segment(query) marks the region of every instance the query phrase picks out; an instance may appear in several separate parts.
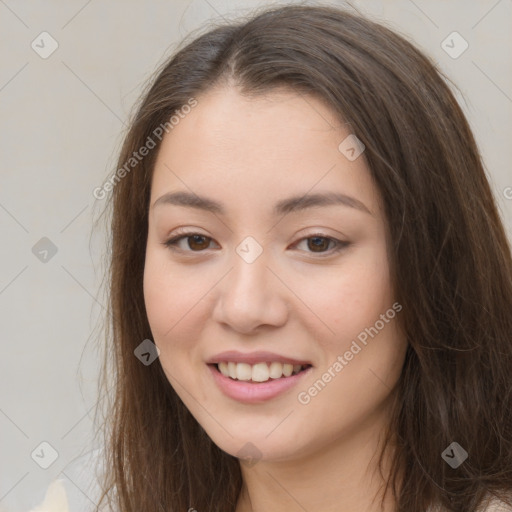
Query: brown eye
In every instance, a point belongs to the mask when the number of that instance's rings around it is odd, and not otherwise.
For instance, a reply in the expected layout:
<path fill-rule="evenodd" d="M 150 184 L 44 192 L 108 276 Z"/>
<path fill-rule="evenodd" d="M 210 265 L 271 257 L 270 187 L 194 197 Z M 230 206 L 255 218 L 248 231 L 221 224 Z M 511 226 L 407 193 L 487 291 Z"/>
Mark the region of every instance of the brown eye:
<path fill-rule="evenodd" d="M 196 233 L 191 233 L 189 234 L 179 235 L 172 238 L 163 243 L 165 246 L 173 250 L 180 250 L 186 252 L 200 252 L 208 248 L 212 240 L 210 237 Z M 185 247 L 183 247 L 182 240 L 187 240 Z"/>
<path fill-rule="evenodd" d="M 336 239 L 318 234 L 303 238 L 295 245 L 298 246 L 306 241 L 304 252 L 317 254 L 320 256 L 327 256 L 336 253 L 349 246 L 350 242 L 341 241 Z"/>
<path fill-rule="evenodd" d="M 327 249 L 329 245 L 332 240 L 328 238 L 315 236 L 316 237 L 310 237 L 306 240 L 308 240 L 308 248 L 312 250 L 312 252 L 322 252 Z"/>
<path fill-rule="evenodd" d="M 201 250 L 207 248 L 209 244 L 209 238 L 205 236 L 201 235 L 193 235 L 185 238 L 188 238 L 188 245 L 190 249 L 195 250 Z"/>
<path fill-rule="evenodd" d="M 187 252 L 202 252 L 210 248 L 210 244 L 214 240 L 210 237 L 197 233 L 179 234 L 163 243 L 167 247 L 172 250 Z M 351 243 L 342 241 L 329 237 L 321 235 L 313 235 L 313 236 L 302 238 L 296 245 L 307 242 L 306 252 L 319 254 L 319 255 L 336 253 L 347 247 Z M 187 241 L 186 246 L 182 243 L 185 239 Z"/>

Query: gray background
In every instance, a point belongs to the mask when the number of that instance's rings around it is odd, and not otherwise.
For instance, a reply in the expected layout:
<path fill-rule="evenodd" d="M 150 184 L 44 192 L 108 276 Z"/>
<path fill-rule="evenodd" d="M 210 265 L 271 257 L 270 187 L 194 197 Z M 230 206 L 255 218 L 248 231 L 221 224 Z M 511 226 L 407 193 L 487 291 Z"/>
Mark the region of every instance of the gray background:
<path fill-rule="evenodd" d="M 93 222 L 106 204 L 91 194 L 115 169 L 115 161 L 128 116 L 145 82 L 183 36 L 212 19 L 231 18 L 254 7 L 282 2 L 208 0 L 136 1 L 109 0 L 37 1 L 0 0 L 0 155 L 0 227 L 2 233 L 0 279 L 1 356 L 0 361 L 0 510 L 26 511 L 41 501 L 51 480 L 67 477 L 84 499 L 87 492 L 71 477 L 74 460 L 93 449 L 93 409 L 98 399 L 96 382 L 99 366 L 97 323 L 104 313 L 105 298 L 100 292 L 106 231 L 100 226 L 93 232 Z M 476 135 L 508 233 L 512 239 L 512 188 L 510 129 L 512 122 L 511 0 L 450 1 L 394 0 L 352 2 L 359 10 L 406 35 L 430 55 L 461 90 L 455 91 Z M 449 56 L 441 45 L 454 30 L 470 45 L 457 59 Z M 39 52 L 49 51 L 51 42 L 43 32 L 48 32 L 59 45 L 56 51 L 44 59 L 31 46 L 33 40 Z M 50 461 L 51 453 L 41 442 L 48 442 L 58 453 L 57 459 L 45 470 L 39 464 Z M 452 53 L 461 49 L 461 41 L 448 39 Z M 344 2 L 322 2 L 340 5 Z"/>

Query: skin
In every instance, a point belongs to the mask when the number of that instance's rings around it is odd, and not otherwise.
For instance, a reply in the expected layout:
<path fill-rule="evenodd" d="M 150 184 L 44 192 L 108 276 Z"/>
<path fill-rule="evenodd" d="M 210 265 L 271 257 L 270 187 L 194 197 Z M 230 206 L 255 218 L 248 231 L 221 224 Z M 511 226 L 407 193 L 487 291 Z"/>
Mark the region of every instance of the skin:
<path fill-rule="evenodd" d="M 300 403 L 297 396 L 314 384 L 350 346 L 359 334 L 378 320 L 394 303 L 387 249 L 390 239 L 380 197 L 372 181 L 363 155 L 351 162 L 337 148 L 351 132 L 322 101 L 283 89 L 255 98 L 243 97 L 235 87 L 222 87 L 197 97 L 198 103 L 163 139 L 152 178 L 144 284 L 147 314 L 163 368 L 169 382 L 212 440 L 223 450 L 235 456 L 250 441 L 261 454 L 255 464 L 240 463 L 244 482 L 236 511 L 313 511 L 359 512 L 380 510 L 377 499 L 382 480 L 376 472 L 376 456 L 389 415 L 391 395 L 402 369 L 407 344 L 398 326 L 398 313 L 307 404 Z M 298 385 L 275 398 L 254 405 L 230 399 L 219 390 L 205 361 L 223 350 L 253 351 L 264 350 L 311 362 L 314 368 Z M 345 193 L 363 203 L 369 212 L 341 204 L 311 208 L 276 216 L 271 213 L 275 203 L 291 196 L 327 192 Z M 221 201 L 227 211 L 223 215 L 172 204 L 153 205 L 164 193 L 180 190 Z M 249 264 L 234 249 L 249 235 L 264 249 L 261 255 Z M 175 251 L 163 244 L 181 227 L 208 238 L 182 238 Z M 324 238 L 319 250 L 311 241 L 316 234 L 350 243 L 336 253 Z M 387 499 L 384 510 L 393 511 L 393 503 Z"/>

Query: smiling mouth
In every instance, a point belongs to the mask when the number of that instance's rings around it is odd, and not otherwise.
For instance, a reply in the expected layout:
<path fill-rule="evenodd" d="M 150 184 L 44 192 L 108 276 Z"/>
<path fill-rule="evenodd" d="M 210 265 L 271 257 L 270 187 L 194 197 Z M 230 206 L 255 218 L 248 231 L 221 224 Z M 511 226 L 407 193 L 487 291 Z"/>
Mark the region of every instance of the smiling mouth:
<path fill-rule="evenodd" d="M 220 362 L 215 364 L 211 364 L 217 371 L 226 377 L 236 381 L 244 381 L 248 382 L 259 383 L 286 378 L 301 373 L 313 365 L 307 364 L 302 365 L 298 364 L 296 365 L 285 363 L 273 362 L 269 363 L 263 362 L 257 363 L 253 365 L 246 363 L 239 363 L 231 362 Z"/>

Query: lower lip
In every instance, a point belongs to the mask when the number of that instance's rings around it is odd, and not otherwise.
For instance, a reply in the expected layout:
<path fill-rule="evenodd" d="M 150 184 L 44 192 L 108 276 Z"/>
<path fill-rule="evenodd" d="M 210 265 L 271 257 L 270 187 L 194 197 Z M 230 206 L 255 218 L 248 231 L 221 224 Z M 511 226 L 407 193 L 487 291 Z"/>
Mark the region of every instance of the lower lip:
<path fill-rule="evenodd" d="M 238 401 L 249 403 L 257 403 L 272 399 L 296 385 L 302 378 L 312 370 L 312 366 L 297 374 L 290 376 L 259 383 L 235 380 L 225 376 L 217 370 L 216 365 L 208 365 L 215 381 L 223 393 L 229 397 Z"/>

